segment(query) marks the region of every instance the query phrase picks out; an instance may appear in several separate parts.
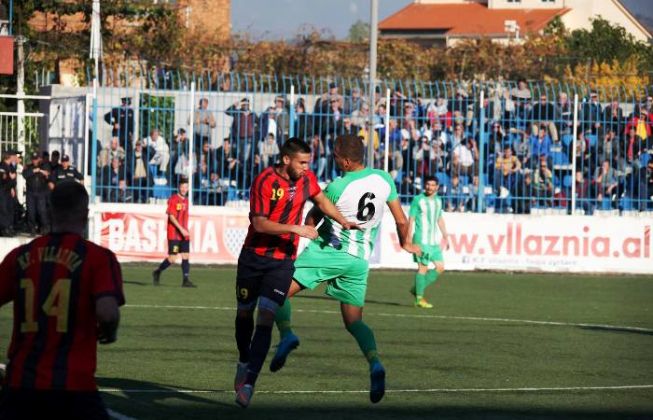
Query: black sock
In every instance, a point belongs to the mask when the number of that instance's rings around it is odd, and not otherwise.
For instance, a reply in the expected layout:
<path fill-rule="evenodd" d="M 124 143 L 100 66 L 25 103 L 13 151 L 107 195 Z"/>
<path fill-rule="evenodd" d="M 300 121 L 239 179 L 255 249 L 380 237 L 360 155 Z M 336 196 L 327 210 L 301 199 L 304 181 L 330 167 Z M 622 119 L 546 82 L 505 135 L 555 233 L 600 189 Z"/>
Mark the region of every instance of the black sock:
<path fill-rule="evenodd" d="M 190 264 L 188 259 L 183 259 L 181 264 L 183 276 L 184 281 L 187 281 L 189 277 Z"/>
<path fill-rule="evenodd" d="M 252 334 L 254 329 L 254 322 L 253 317 L 241 317 L 237 316 L 235 322 L 235 336 L 239 353 L 239 361 L 242 363 L 249 363 L 250 346 L 252 338 Z"/>
<path fill-rule="evenodd" d="M 250 358 L 248 366 L 248 371 L 246 383 L 254 386 L 258 375 L 261 369 L 270 348 L 271 342 L 271 336 L 272 326 L 257 325 L 250 346 Z"/>
<path fill-rule="evenodd" d="M 158 272 L 162 272 L 163 271 L 171 265 L 168 259 L 166 257 L 159 266 L 157 270 Z"/>

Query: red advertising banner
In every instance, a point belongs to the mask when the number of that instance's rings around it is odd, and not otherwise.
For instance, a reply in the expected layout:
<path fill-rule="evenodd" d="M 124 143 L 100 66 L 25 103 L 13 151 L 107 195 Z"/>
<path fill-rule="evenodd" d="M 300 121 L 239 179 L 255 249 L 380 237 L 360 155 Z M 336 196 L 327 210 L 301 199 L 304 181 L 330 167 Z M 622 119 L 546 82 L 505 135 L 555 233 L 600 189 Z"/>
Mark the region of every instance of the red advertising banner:
<path fill-rule="evenodd" d="M 102 212 L 100 216 L 101 223 L 100 230 L 100 244 L 114 251 L 122 261 L 135 260 L 141 261 L 148 260 L 160 260 L 167 255 L 167 239 L 166 234 L 167 218 L 164 212 L 160 214 L 127 212 Z M 249 223 L 247 213 L 243 212 L 239 215 L 230 215 L 218 214 L 206 215 L 198 214 L 189 216 L 189 230 L 191 234 L 191 259 L 196 262 L 223 264 L 236 263 L 241 248 L 244 241 Z"/>

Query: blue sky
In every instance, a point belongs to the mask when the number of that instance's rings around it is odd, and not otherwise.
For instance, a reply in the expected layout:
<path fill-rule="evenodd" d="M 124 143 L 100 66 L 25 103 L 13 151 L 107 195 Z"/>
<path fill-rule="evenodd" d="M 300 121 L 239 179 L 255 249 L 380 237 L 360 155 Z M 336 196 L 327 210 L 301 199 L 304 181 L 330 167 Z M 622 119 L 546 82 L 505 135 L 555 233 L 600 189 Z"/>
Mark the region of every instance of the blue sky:
<path fill-rule="evenodd" d="M 255 39 L 268 39 L 291 38 L 296 34 L 301 26 L 306 24 L 311 25 L 319 29 L 327 29 L 338 39 L 345 38 L 351 25 L 359 19 L 369 21 L 370 0 L 232 0 L 232 24 L 234 33 L 247 32 Z M 412 2 L 412 0 L 379 0 L 379 21 Z M 635 13 L 639 13 L 653 18 L 653 0 L 621 0 Z"/>

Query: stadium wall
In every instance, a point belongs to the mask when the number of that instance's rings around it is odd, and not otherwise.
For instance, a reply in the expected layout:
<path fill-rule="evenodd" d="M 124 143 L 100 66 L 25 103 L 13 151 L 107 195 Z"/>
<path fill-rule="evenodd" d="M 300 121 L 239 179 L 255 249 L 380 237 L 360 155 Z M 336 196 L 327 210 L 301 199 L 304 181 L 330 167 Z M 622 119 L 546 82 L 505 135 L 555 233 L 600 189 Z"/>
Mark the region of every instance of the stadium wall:
<path fill-rule="evenodd" d="M 446 213 L 445 218 L 450 236 L 450 249 L 444 253 L 447 270 L 491 270 L 552 272 L 653 274 L 653 256 L 651 236 L 652 219 L 648 217 L 617 217 L 556 215 L 522 216 L 498 214 Z M 157 205 L 103 204 L 93 209 L 91 237 L 94 241 L 113 250 L 121 261 L 160 261 L 166 254 L 166 229 L 165 206 Z M 191 239 L 191 259 L 196 263 L 219 264 L 235 264 L 249 224 L 247 209 L 239 208 L 194 206 L 191 211 L 190 223 Z M 415 268 L 411 256 L 400 249 L 391 215 L 386 211 L 374 253 L 370 259 L 371 267 L 400 269 Z"/>

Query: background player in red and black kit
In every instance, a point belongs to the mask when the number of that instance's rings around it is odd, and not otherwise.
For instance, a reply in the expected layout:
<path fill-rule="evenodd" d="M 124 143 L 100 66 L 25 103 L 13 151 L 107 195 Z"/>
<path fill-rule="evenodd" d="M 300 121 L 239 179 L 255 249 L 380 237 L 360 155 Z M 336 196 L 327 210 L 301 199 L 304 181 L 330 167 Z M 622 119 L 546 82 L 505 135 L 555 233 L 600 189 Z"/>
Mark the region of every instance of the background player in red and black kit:
<path fill-rule="evenodd" d="M 296 138 L 290 138 L 282 147 L 280 153 L 281 161 L 279 165 L 267 168 L 255 178 L 250 191 L 250 226 L 238 261 L 237 282 L 236 286 L 238 305 L 235 327 L 239 359 L 234 386 L 237 393 L 236 402 L 243 407 L 247 407 L 253 394 L 254 385 L 270 347 L 272 327 L 278 307 L 284 303 L 293 275 L 299 236 L 311 239 L 317 238 L 317 231 L 313 226 L 301 226 L 304 204 L 310 198 L 320 210 L 334 219 L 346 229 L 357 228 L 355 224 L 348 222 L 322 192 L 313 173 L 308 168 L 311 150 L 306 143 Z M 253 314 L 258 301 L 258 315 L 255 332 Z"/>
<path fill-rule="evenodd" d="M 182 260 L 182 287 L 196 287 L 196 285 L 190 281 L 189 276 L 190 267 L 189 258 L 190 240 L 188 228 L 189 211 L 188 200 L 188 179 L 182 178 L 179 183 L 178 192 L 169 198 L 167 206 L 168 223 L 167 228 L 168 250 L 168 256 L 152 274 L 154 286 L 159 286 L 161 272 L 177 261 L 177 254 L 181 252 Z"/>
<path fill-rule="evenodd" d="M 97 390 L 94 375 L 96 367 L 96 341 L 105 344 L 115 341 L 119 318 L 119 306 L 124 304 L 120 265 L 111 251 L 87 241 L 81 236 L 86 228 L 88 213 L 88 196 L 83 186 L 75 181 L 64 181 L 55 187 L 51 195 L 52 233 L 38 238 L 11 251 L 0 265 L 0 306 L 13 300 L 13 334 L 8 353 L 9 360 L 0 398 L 0 419 L 109 419 L 107 412 Z"/>

